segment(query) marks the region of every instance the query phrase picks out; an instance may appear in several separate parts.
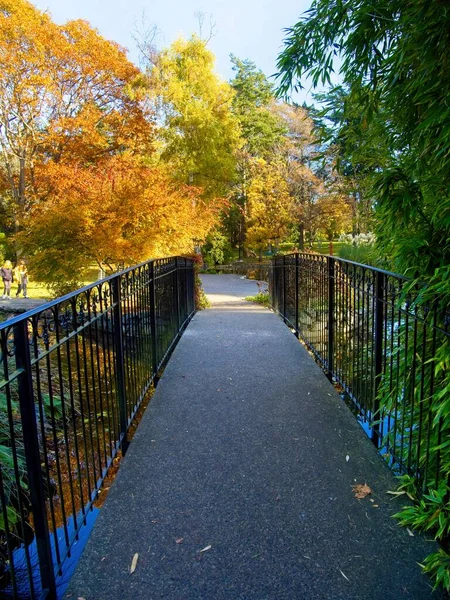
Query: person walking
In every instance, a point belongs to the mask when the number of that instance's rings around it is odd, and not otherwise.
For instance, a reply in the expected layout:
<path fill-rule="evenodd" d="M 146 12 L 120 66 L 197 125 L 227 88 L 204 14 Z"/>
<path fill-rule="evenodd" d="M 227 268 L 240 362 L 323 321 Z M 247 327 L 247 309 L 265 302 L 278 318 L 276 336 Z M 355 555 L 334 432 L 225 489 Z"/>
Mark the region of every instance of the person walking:
<path fill-rule="evenodd" d="M 22 290 L 23 296 L 25 298 L 29 297 L 27 295 L 28 273 L 27 268 L 23 260 L 22 259 L 18 264 L 14 270 L 14 275 L 18 283 L 18 288 L 16 294 L 17 298 Z"/>
<path fill-rule="evenodd" d="M 23 298 L 28 298 L 27 294 L 28 274 L 27 268 L 24 262 L 22 261 L 19 271 L 19 287 L 23 293 Z"/>
<path fill-rule="evenodd" d="M 20 270 L 20 268 L 22 263 L 20 262 L 19 261 L 13 271 L 15 282 L 16 280 L 18 284 L 18 288 L 16 293 L 16 297 L 18 297 L 20 295 L 21 289 Z"/>
<path fill-rule="evenodd" d="M 13 277 L 12 264 L 9 260 L 6 260 L 3 266 L 0 270 L 0 275 L 2 279 L 4 288 L 2 298 L 4 299 L 10 297 L 11 285 L 13 281 Z"/>

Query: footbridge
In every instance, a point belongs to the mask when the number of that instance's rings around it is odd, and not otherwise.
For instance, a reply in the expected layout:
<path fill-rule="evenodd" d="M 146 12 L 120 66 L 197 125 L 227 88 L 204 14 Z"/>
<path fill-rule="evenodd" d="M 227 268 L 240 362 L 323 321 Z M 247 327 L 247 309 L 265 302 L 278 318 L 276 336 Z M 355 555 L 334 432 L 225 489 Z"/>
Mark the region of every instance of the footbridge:
<path fill-rule="evenodd" d="M 68 600 L 337 600 L 384 600 L 441 598 L 421 572 L 419 564 L 435 547 L 434 543 L 399 527 L 392 517 L 406 501 L 388 493 L 396 488 L 395 477 L 373 440 L 382 434 L 365 431 L 343 400 L 343 386 L 327 374 L 295 335 L 300 302 L 288 293 L 293 280 L 274 272 L 272 283 L 283 291 L 271 298 L 283 320 L 274 311 L 244 300 L 258 292 L 257 283 L 235 275 L 202 275 L 202 283 L 212 307 L 195 313 L 192 262 L 178 258 L 144 264 L 71 296 L 2 325 L 4 404 L 10 419 L 9 442 L 11 463 L 7 473 L 2 465 L 0 494 L 3 508 L 4 587 L 11 597 L 64 598 Z M 328 331 L 310 329 L 309 348 L 315 348 Z M 148 403 L 132 439 L 129 425 Z M 12 534 L 24 537 L 28 526 L 32 541 L 13 544 Z M 109 475 L 126 449 L 113 483 Z M 87 543 L 82 533 L 95 521 Z"/>

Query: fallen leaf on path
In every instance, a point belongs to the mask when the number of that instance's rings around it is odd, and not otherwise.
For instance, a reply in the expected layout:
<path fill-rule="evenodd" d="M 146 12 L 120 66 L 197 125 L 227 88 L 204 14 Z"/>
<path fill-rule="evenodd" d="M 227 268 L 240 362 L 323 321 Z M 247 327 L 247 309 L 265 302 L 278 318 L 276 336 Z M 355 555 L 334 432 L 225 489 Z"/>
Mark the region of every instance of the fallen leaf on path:
<path fill-rule="evenodd" d="M 355 498 L 359 499 L 363 499 L 364 498 L 372 492 L 371 488 L 365 483 L 363 484 L 357 484 L 353 486 L 352 485 L 352 490 L 355 495 Z"/>
<path fill-rule="evenodd" d="M 206 552 L 206 551 L 210 550 L 212 546 L 210 545 L 208 545 L 205 547 L 201 550 L 200 549 L 200 553 Z"/>
<path fill-rule="evenodd" d="M 133 557 L 132 562 L 130 568 L 130 574 L 133 574 L 136 568 L 138 560 L 139 554 L 137 553 L 135 553 Z"/>
<path fill-rule="evenodd" d="M 176 545 L 177 544 L 181 544 L 183 542 L 184 538 L 182 537 L 175 540 Z"/>
<path fill-rule="evenodd" d="M 346 455 L 346 462 L 349 462 L 350 458 L 350 456 L 348 455 Z"/>
<path fill-rule="evenodd" d="M 409 536 L 414 537 L 414 535 L 412 531 L 408 528 L 406 528 L 409 535 Z"/>

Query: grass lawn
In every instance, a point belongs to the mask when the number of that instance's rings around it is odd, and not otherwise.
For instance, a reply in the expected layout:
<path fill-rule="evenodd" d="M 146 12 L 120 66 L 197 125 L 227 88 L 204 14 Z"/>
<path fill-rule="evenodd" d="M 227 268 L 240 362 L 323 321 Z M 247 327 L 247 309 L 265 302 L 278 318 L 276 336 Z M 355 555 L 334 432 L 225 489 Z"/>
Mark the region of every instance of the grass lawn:
<path fill-rule="evenodd" d="M 34 281 L 30 275 L 27 290 L 27 294 L 29 298 L 38 299 L 51 300 L 51 293 L 45 285 L 41 283 Z M 87 270 L 87 271 L 83 285 L 87 285 L 94 282 L 98 280 L 99 271 L 97 266 L 94 265 Z M 17 290 L 17 282 L 13 283 L 11 295 L 14 296 Z"/>

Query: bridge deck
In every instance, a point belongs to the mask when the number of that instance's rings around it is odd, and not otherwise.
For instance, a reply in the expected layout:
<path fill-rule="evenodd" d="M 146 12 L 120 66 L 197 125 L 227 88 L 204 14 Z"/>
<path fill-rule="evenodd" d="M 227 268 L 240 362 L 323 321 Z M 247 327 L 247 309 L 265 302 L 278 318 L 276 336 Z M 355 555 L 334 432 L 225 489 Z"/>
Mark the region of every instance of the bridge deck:
<path fill-rule="evenodd" d="M 401 505 L 385 492 L 395 487 L 395 480 L 350 412 L 310 356 L 277 316 L 268 310 L 246 302 L 242 298 L 257 291 L 254 283 L 231 275 L 204 277 L 204 286 L 214 306 L 196 315 L 184 334 L 167 367 L 121 467 L 65 597 L 90 600 L 226 600 L 427 599 L 435 596 L 417 564 L 435 546 L 397 526 L 391 516 Z M 356 499 L 351 489 L 355 483 L 368 484 L 373 492 L 363 499 Z M 135 571 L 130 575 L 130 566 L 135 553 L 138 557 Z"/>

